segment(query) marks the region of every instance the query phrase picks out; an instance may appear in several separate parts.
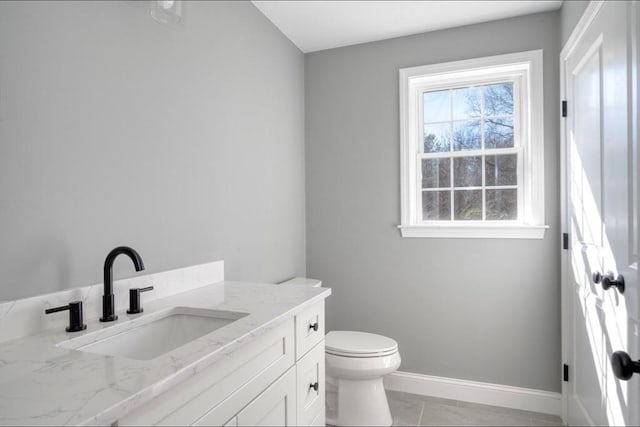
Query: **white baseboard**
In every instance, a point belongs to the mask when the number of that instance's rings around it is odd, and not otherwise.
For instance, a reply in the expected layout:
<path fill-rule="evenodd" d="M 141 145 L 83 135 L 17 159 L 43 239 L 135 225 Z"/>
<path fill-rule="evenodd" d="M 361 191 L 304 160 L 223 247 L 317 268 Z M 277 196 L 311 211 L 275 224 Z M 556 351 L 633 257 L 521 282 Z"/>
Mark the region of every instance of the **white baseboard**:
<path fill-rule="evenodd" d="M 504 407 L 561 416 L 561 394 L 553 392 L 471 381 L 433 376 L 398 371 L 388 375 L 384 379 L 385 389 L 435 397 Z"/>

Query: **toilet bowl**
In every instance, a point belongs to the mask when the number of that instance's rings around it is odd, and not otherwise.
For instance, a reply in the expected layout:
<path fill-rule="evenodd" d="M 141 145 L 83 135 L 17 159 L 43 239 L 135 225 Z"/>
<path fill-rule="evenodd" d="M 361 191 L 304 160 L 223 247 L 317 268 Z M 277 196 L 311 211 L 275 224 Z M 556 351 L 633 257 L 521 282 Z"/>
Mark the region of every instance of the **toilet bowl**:
<path fill-rule="evenodd" d="M 401 362 L 397 343 L 393 339 L 370 333 L 350 331 L 332 331 L 325 336 L 326 400 L 326 424 L 337 426 L 363 425 L 374 426 L 391 426 L 392 420 L 382 380 L 383 376 L 397 370 Z"/>
<path fill-rule="evenodd" d="M 401 361 L 396 340 L 387 337 L 370 333 L 351 331 L 331 331 L 325 337 L 325 349 L 326 391 L 325 395 L 326 417 L 326 424 L 334 426 L 392 426 L 392 420 L 383 384 L 383 376 L 393 372 L 399 368 Z M 320 287 L 322 281 L 297 277 L 281 284 Z"/>

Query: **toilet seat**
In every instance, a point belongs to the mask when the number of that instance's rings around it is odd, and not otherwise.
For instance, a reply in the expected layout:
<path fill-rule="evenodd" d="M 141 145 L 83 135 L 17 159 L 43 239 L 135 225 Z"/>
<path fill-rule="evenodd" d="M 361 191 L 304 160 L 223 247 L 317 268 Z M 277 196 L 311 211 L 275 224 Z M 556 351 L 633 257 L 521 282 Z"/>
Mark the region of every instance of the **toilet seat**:
<path fill-rule="evenodd" d="M 398 352 L 398 345 L 396 341 L 390 338 L 380 335 L 362 332 L 350 331 L 330 331 L 325 338 L 325 350 L 327 354 L 344 357 L 361 358 L 382 357 L 392 355 Z"/>

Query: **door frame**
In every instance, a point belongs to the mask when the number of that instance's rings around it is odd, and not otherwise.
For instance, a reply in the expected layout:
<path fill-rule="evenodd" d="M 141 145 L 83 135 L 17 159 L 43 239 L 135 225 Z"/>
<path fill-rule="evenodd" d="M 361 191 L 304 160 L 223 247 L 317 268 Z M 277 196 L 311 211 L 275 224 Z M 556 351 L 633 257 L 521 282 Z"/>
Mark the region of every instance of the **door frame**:
<path fill-rule="evenodd" d="M 640 23 L 640 5 L 635 4 L 635 13 L 630 16 L 631 45 L 629 49 L 632 65 L 629 91 L 630 99 L 630 129 L 632 137 L 635 141 L 635 158 L 629 159 L 630 165 L 629 171 L 639 178 L 640 154 L 638 123 L 640 119 L 640 112 L 638 108 L 638 103 L 640 96 L 640 90 L 638 81 L 640 64 L 640 42 L 637 35 Z M 562 249 L 561 255 L 561 366 L 557 367 L 561 379 L 563 375 L 563 364 L 571 365 L 573 358 L 573 336 L 572 332 L 573 312 L 573 292 L 570 271 L 570 251 Z M 567 92 L 566 69 L 566 61 L 577 45 L 603 5 L 606 0 L 591 0 L 560 53 L 560 96 L 559 103 L 566 99 Z M 560 196 L 561 212 L 561 239 L 563 233 L 567 233 L 569 228 L 567 190 L 568 181 L 567 148 L 567 133 L 566 118 L 560 118 L 560 134 L 561 144 L 560 148 L 561 180 Z M 568 424 L 569 383 L 562 380 L 562 409 L 561 414 L 563 423 Z M 636 178 L 636 188 L 632 189 L 633 194 L 628 195 L 635 199 L 637 212 L 640 212 L 640 186 Z M 636 226 L 636 244 L 640 244 L 640 227 Z M 569 381 L 571 381 L 572 370 L 569 368 Z M 640 357 L 640 355 L 632 355 L 632 357 Z"/>

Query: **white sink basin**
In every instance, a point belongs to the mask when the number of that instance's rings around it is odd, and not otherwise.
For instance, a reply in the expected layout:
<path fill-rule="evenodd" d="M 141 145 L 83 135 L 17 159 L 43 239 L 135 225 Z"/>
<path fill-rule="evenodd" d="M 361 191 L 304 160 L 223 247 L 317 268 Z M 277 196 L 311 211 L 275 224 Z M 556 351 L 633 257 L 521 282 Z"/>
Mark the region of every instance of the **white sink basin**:
<path fill-rule="evenodd" d="M 58 344 L 57 347 L 139 360 L 149 360 L 160 356 L 207 334 L 219 329 L 247 315 L 249 313 L 212 310 L 186 307 L 176 307 L 150 314 L 125 322 L 120 323 Z"/>

